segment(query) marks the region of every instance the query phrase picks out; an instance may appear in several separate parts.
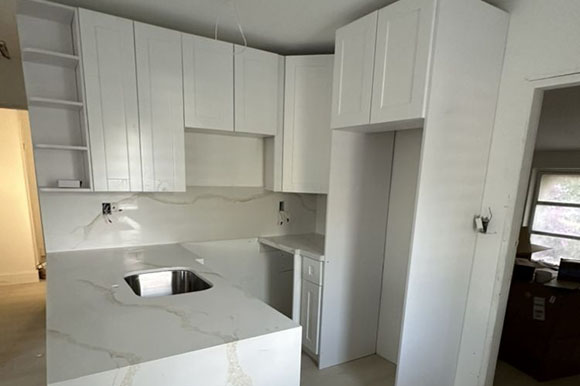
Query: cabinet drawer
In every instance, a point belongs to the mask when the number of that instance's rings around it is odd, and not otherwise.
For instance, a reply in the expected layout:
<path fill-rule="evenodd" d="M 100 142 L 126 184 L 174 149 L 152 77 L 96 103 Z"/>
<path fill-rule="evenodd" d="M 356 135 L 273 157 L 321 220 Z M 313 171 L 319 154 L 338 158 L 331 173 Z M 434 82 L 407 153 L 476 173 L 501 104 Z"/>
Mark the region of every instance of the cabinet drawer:
<path fill-rule="evenodd" d="M 304 257 L 302 267 L 302 278 L 313 283 L 318 285 L 322 285 L 323 266 L 323 262 L 318 261 L 308 258 Z"/>

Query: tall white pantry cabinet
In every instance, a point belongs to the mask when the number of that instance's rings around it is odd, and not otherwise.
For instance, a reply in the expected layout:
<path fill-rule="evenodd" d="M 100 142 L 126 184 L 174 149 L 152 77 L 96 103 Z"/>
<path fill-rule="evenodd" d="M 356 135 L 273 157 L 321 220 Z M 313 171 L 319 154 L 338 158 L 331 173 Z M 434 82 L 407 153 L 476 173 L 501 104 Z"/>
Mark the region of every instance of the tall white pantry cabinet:
<path fill-rule="evenodd" d="M 325 248 L 326 265 L 322 293 L 319 365 L 323 368 L 376 353 L 378 329 L 401 323 L 400 346 L 388 350 L 397 362 L 397 386 L 428 386 L 453 385 L 462 337 L 473 254 L 478 237 L 472 226 L 473 216 L 482 212 L 482 196 L 503 63 L 508 21 L 506 13 L 482 1 L 446 0 L 400 0 L 336 30 L 331 126 L 333 130 Z M 409 191 L 416 191 L 412 213 L 406 210 L 399 222 L 390 210 L 392 161 L 399 130 L 422 129 L 418 178 L 406 179 Z M 398 299 L 389 302 L 400 306 L 394 313 L 381 308 L 380 290 L 385 287 L 381 271 L 390 269 L 384 255 L 398 259 L 395 266 L 408 267 L 405 289 Z M 397 232 L 398 240 L 409 239 L 408 249 L 403 244 L 395 251 L 388 235 L 391 224 L 413 224 L 405 235 Z M 385 319 L 394 315 L 401 319 L 388 324 Z"/>

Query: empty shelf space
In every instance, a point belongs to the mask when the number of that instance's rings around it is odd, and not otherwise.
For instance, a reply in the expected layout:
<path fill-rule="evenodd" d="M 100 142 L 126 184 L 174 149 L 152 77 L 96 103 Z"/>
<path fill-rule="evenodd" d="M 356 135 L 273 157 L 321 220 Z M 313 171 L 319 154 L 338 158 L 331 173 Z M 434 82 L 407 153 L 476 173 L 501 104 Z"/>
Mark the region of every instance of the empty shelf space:
<path fill-rule="evenodd" d="M 53 51 L 41 49 L 31 48 L 24 48 L 22 51 L 22 57 L 24 61 L 46 64 L 51 65 L 62 66 L 71 68 L 75 68 L 79 62 L 79 56 L 71 55 Z"/>
<path fill-rule="evenodd" d="M 76 146 L 64 145 L 42 144 L 36 144 L 33 146 L 37 149 L 59 150 L 63 150 L 82 151 L 87 151 L 89 147 L 85 146 Z"/>
<path fill-rule="evenodd" d="M 75 8 L 43 0 L 21 0 L 17 12 L 19 14 L 44 19 L 52 20 L 57 22 L 70 24 L 75 14 Z"/>
<path fill-rule="evenodd" d="M 80 110 L 83 106 L 82 102 L 64 100 L 48 98 L 33 97 L 29 99 L 29 105 L 34 106 L 43 107 L 64 108 L 76 110 Z"/>
<path fill-rule="evenodd" d="M 89 188 L 67 188 L 47 187 L 39 187 L 40 192 L 90 192 L 93 191 Z"/>

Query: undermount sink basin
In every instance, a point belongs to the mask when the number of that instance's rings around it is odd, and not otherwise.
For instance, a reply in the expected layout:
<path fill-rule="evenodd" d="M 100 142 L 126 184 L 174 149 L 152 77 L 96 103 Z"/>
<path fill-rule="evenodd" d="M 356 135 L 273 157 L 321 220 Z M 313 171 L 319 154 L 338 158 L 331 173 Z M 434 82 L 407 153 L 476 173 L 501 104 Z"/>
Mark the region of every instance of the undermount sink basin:
<path fill-rule="evenodd" d="M 136 295 L 143 297 L 156 297 L 181 294 L 206 290 L 211 288 L 213 285 L 206 281 L 191 271 L 184 269 L 168 269 L 166 270 L 148 271 L 130 275 L 125 277 L 126 282 Z"/>

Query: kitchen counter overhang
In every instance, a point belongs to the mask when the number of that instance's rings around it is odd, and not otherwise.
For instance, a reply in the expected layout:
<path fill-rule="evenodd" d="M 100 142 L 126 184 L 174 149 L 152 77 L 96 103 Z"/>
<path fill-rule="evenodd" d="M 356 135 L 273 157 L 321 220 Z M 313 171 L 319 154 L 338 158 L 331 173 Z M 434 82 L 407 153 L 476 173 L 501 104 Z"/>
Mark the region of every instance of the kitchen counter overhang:
<path fill-rule="evenodd" d="M 231 344 L 249 339 L 267 335 L 287 332 L 288 342 L 292 357 L 296 356 L 299 371 L 300 326 L 259 300 L 230 285 L 226 280 L 196 261 L 201 258 L 178 244 L 129 248 L 50 253 L 48 257 L 47 309 L 47 354 L 48 384 L 55 384 L 96 374 L 127 368 L 134 372 L 142 364 L 211 348 L 230 344 L 225 360 L 231 362 Z M 212 287 L 201 291 L 168 296 L 142 297 L 135 294 L 125 280 L 125 276 L 136 272 L 174 268 L 189 270 L 211 283 Z M 277 344 L 282 347 L 283 343 L 276 337 Z M 131 372 L 126 371 L 119 381 Z M 298 337 L 297 347 L 292 341 Z"/>

